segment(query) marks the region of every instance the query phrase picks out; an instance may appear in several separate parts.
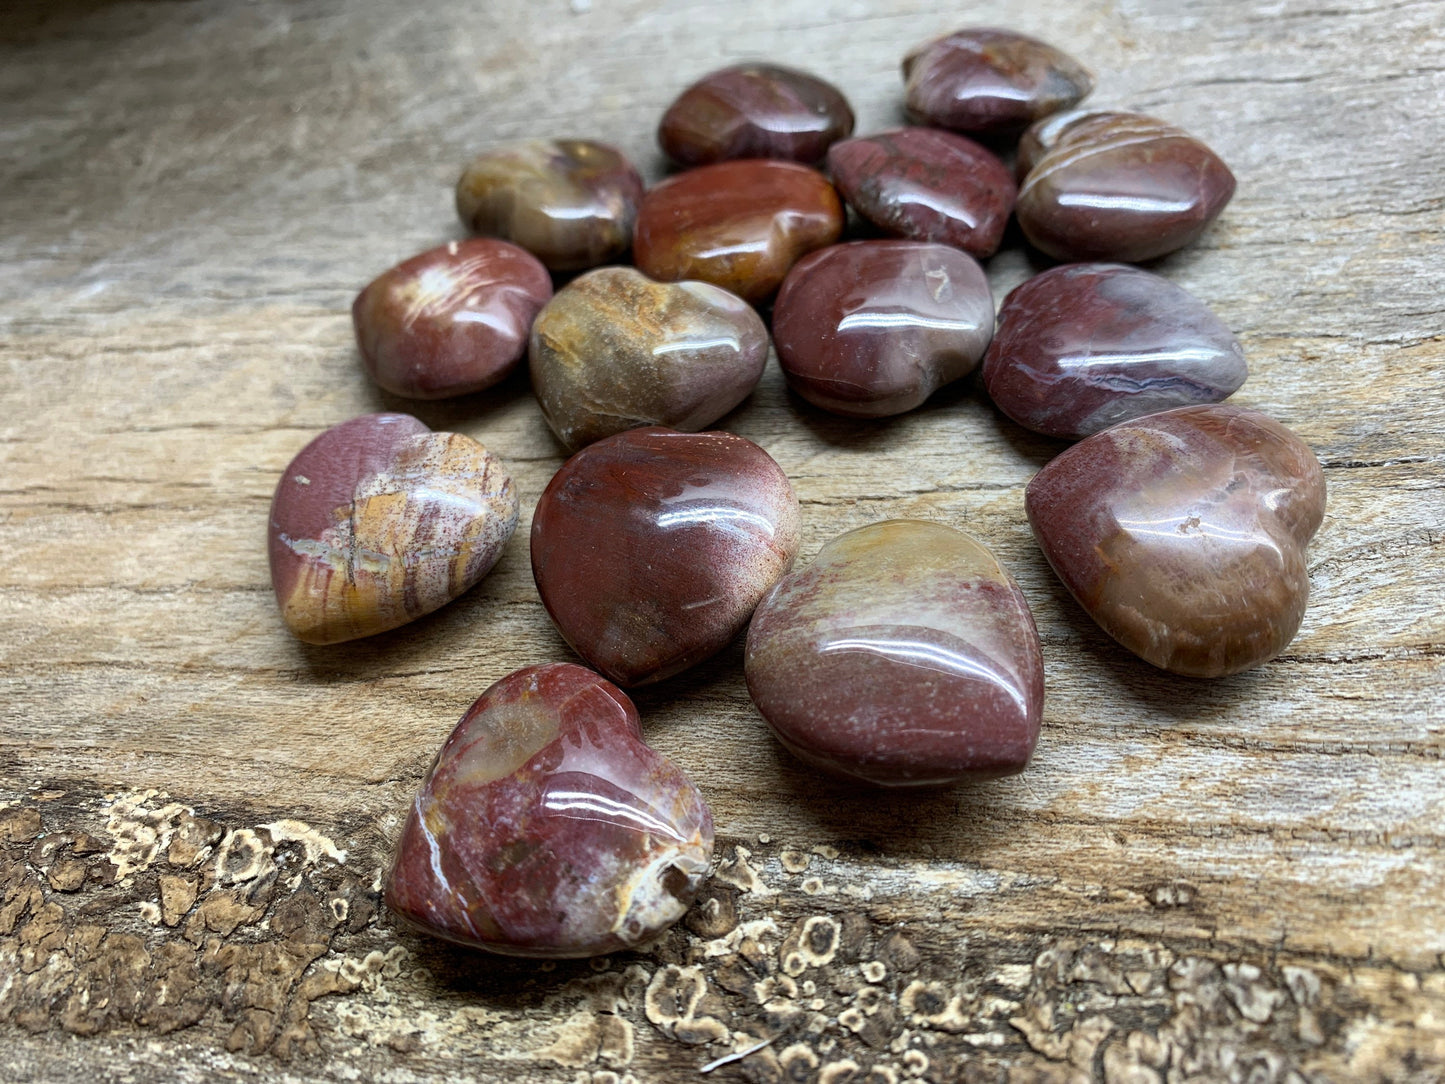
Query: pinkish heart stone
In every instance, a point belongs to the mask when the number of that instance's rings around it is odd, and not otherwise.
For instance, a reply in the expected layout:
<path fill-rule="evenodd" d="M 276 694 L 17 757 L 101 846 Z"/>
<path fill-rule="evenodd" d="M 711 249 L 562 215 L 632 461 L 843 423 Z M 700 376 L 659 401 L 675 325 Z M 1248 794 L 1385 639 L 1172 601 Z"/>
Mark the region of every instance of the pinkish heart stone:
<path fill-rule="evenodd" d="M 582 666 L 557 663 L 520 669 L 495 683 L 468 710 L 444 744 L 413 803 L 386 882 L 385 900 L 395 915 L 427 934 L 502 954 L 537 957 L 585 957 L 637 947 L 660 934 L 683 915 L 705 877 L 713 847 L 713 818 L 697 789 L 680 768 L 642 742 L 636 708 L 621 690 Z"/>
<path fill-rule="evenodd" d="M 1186 407 L 1125 422 L 1078 442 L 1048 463 L 1027 486 L 1024 505 L 1036 539 L 1055 572 L 1086 611 L 1118 642 L 1153 665 L 1192 677 L 1218 677 L 1258 666 L 1280 653 L 1299 629 L 1310 590 L 1304 549 L 1321 524 L 1327 495 L 1322 468 L 1313 453 L 1294 433 L 1261 412 L 1228 405 Z"/>
<path fill-rule="evenodd" d="M 804 761 L 835 774 L 883 786 L 934 785 L 1021 772 L 1038 739 L 1044 693 L 1041 651 L 1032 615 L 1015 581 L 984 546 L 960 531 L 930 522 L 893 520 L 853 530 L 826 544 L 809 566 L 782 579 L 757 608 L 748 633 L 745 667 L 749 693 L 781 743 Z"/>

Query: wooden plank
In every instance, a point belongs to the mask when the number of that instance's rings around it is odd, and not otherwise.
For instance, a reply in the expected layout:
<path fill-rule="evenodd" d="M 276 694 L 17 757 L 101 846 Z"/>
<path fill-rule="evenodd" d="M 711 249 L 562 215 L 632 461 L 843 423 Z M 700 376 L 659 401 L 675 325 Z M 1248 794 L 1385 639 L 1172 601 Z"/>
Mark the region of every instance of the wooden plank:
<path fill-rule="evenodd" d="M 1442 544 L 1445 539 L 1445 381 L 1439 242 L 1445 223 L 1445 3 L 1390 0 L 1326 7 L 1305 0 L 977 3 L 965 13 L 904 0 L 616 0 L 216 5 L 73 1 L 11 4 L 0 31 L 0 358 L 0 541 L 0 1080 L 204 1080 L 227 1074 L 303 1080 L 670 1081 L 766 1041 L 713 1074 L 717 1080 L 1435 1081 L 1445 1075 L 1445 841 Z M 1057 448 L 1004 422 L 973 385 L 945 391 L 918 413 L 867 426 L 822 415 L 788 397 L 777 369 L 724 425 L 766 446 L 792 477 L 804 506 L 804 559 L 840 531 L 891 515 L 934 518 L 975 532 L 1015 571 L 1041 625 L 1049 680 L 1045 730 L 1035 765 L 1013 780 L 921 796 L 870 795 L 815 779 L 774 747 L 741 682 L 739 647 L 638 699 L 649 739 L 699 780 L 720 826 L 719 866 L 705 902 L 652 952 L 541 966 L 473 956 L 394 930 L 378 908 L 377 885 L 402 810 L 437 744 L 478 691 L 516 666 L 568 655 L 537 601 L 523 543 L 532 503 L 562 459 L 521 379 L 464 403 L 408 404 L 377 393 L 359 372 L 346 313 L 355 290 L 396 259 L 459 234 L 449 188 L 461 163 L 482 146 L 521 135 L 588 135 L 617 142 L 660 177 L 651 131 L 668 100 L 693 77 L 733 58 L 765 57 L 818 70 L 845 88 L 866 132 L 899 120 L 898 60 L 908 47 L 962 21 L 1015 26 L 1057 42 L 1097 70 L 1096 104 L 1147 109 L 1205 136 L 1241 177 L 1237 199 L 1203 241 L 1159 269 L 1211 303 L 1246 343 L 1252 376 L 1238 397 L 1292 425 L 1325 462 L 1331 506 L 1310 554 L 1313 602 L 1296 643 L 1260 671 L 1211 684 L 1173 680 L 1120 653 L 1067 598 L 1037 553 L 1022 517 L 1022 485 Z M 294 451 L 328 424 L 385 407 L 482 438 L 512 466 L 525 504 L 519 535 L 494 573 L 464 599 L 399 632 L 328 650 L 294 643 L 278 624 L 261 546 L 271 487 Z M 1015 244 L 988 267 L 997 296 L 1036 269 Z"/>

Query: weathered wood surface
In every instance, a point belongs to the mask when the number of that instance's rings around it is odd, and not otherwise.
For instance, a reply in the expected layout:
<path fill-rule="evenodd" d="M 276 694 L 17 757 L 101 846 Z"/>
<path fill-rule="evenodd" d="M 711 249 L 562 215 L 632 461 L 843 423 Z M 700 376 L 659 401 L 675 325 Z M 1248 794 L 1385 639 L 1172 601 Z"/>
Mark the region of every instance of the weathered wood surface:
<path fill-rule="evenodd" d="M 765 1039 L 770 1045 L 715 1072 L 714 1080 L 1436 1081 L 1445 1077 L 1445 837 L 1442 543 L 1445 535 L 1445 372 L 1440 284 L 1445 162 L 1445 3 L 1380 1 L 1088 0 L 948 7 L 903 0 L 351 2 L 159 3 L 9 3 L 0 17 L 0 349 L 6 362 L 0 435 L 0 1080 L 171 1079 L 635 1081 L 692 1079 L 702 1064 Z M 649 738 L 697 778 L 718 815 L 721 866 L 706 903 L 650 954 L 549 967 L 471 957 L 393 930 L 377 907 L 377 879 L 402 808 L 436 745 L 477 692 L 515 666 L 567 656 L 532 589 L 522 528 L 497 570 L 465 599 L 403 631 L 353 645 L 312 650 L 284 634 L 269 589 L 262 535 L 271 488 L 290 455 L 324 426 L 385 405 L 479 437 L 514 466 L 526 506 L 562 460 L 521 380 L 484 399 L 412 408 L 379 395 L 360 374 L 346 312 L 354 291 L 395 260 L 457 234 L 449 188 L 462 161 L 488 142 L 529 134 L 593 135 L 619 143 L 659 176 L 651 127 L 689 78 L 732 58 L 771 57 L 830 75 L 853 97 L 864 132 L 897 120 L 904 48 L 963 22 L 1014 25 L 1065 46 L 1100 74 L 1096 103 L 1150 110 L 1205 136 L 1237 170 L 1241 190 L 1218 227 L 1161 269 L 1211 303 L 1244 338 L 1253 371 L 1238 400 L 1270 411 L 1309 440 L 1328 469 L 1330 512 L 1310 554 L 1314 600 L 1297 642 L 1261 671 L 1209 684 L 1170 679 L 1114 649 L 1052 580 L 1023 523 L 1022 485 L 1056 448 L 1006 423 L 969 387 L 887 424 L 844 423 L 789 400 L 776 371 L 727 425 L 771 450 L 805 503 L 804 559 L 836 532 L 887 516 L 924 516 L 967 528 L 995 547 L 1023 584 L 1045 638 L 1049 703 L 1037 762 L 1021 778 L 924 797 L 879 796 L 821 784 L 775 749 L 744 693 L 738 650 L 639 698 Z M 1030 271 L 1016 244 L 989 268 L 999 295 Z"/>

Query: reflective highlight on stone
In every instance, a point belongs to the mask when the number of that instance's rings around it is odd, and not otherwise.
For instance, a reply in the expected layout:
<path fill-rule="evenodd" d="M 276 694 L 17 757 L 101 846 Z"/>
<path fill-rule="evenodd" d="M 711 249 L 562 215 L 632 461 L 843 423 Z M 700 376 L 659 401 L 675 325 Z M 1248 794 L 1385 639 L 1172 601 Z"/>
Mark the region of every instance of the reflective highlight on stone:
<path fill-rule="evenodd" d="M 1188 676 L 1216 677 L 1256 667 L 1279 654 L 1295 635 L 1302 620 L 1310 588 L 1304 549 L 1322 522 L 1326 488 L 1321 467 L 1311 450 L 1291 431 L 1260 412 L 1227 405 L 1187 407 L 1126 422 L 1081 441 L 1052 460 L 1029 482 L 1025 500 L 1028 518 L 1044 555 L 1071 593 L 1108 634 L 1153 665 Z"/>
<path fill-rule="evenodd" d="M 800 520 L 797 500 L 782 470 L 757 444 L 721 431 L 693 434 L 650 428 L 630 430 L 591 444 L 569 459 L 549 484 L 537 506 L 531 536 L 532 569 L 541 598 L 563 637 L 584 659 L 620 685 L 633 686 L 661 680 L 694 665 L 723 648 L 742 630 L 761 597 L 791 565 L 797 549 Z"/>
<path fill-rule="evenodd" d="M 670 177 L 649 191 L 638 215 L 633 256 L 638 269 L 658 281 L 702 280 L 724 288 L 754 304 L 774 295 L 788 270 L 803 255 L 837 241 L 844 224 L 843 206 L 831 184 L 819 172 L 794 163 L 765 160 L 741 160 L 706 166 Z"/>
<path fill-rule="evenodd" d="M 1161 257 L 1196 240 L 1229 202 L 1236 188 L 1233 174 L 1208 146 L 1173 125 L 1140 114 L 1075 112 L 1051 116 L 1029 130 L 1019 145 L 1019 168 L 1028 170 L 1018 195 L 1017 216 L 1027 239 L 1046 254 L 1062 260 L 1110 260 L 1137 262 Z"/>
<path fill-rule="evenodd" d="M 908 241 L 861 241 L 826 248 L 804 258 L 793 268 L 780 291 L 773 312 L 773 330 L 780 363 L 790 386 L 811 403 L 839 414 L 862 417 L 892 415 L 916 408 L 941 386 L 965 375 L 977 364 L 989 342 L 995 322 L 992 295 L 986 276 L 974 258 L 948 245 Z"/>
<path fill-rule="evenodd" d="M 1051 436 L 1075 440 L 1129 419 L 1182 406 L 1224 400 L 1244 383 L 1248 369 L 1241 345 L 1220 319 L 1198 298 L 1159 275 L 1119 264 L 1077 264 L 1053 268 L 1025 282 L 1009 294 L 1000 310 L 998 330 L 984 360 L 983 377 L 989 393 L 1001 410 L 1020 425 Z"/>
<path fill-rule="evenodd" d="M 658 142 L 667 155 L 683 166 L 698 166 L 732 159 L 769 158 L 790 160 L 809 165 L 821 160 L 830 144 L 851 134 L 855 117 L 845 97 L 832 85 L 808 73 L 771 64 L 745 64 L 715 71 L 685 90 L 666 111 L 659 127 Z"/>
<path fill-rule="evenodd" d="M 996 253 L 1016 197 L 1016 185 L 1001 161 L 985 148 L 964 137 L 937 129 L 913 127 L 841 141 L 828 150 L 828 167 L 842 196 L 859 214 L 883 230 L 911 239 L 951 244 L 981 259 Z"/>
<path fill-rule="evenodd" d="M 1042 658 L 1034 620 L 1018 587 L 989 551 L 969 535 L 939 524 L 894 519 L 849 532 L 826 544 L 811 565 L 782 579 L 759 606 L 749 629 L 745 668 L 750 695 L 782 744 L 806 762 L 834 773 L 884 786 L 934 785 L 1014 773 L 1025 768 L 1038 738 L 1044 693 Z"/>
<path fill-rule="evenodd" d="M 605 144 L 580 140 L 534 141 L 511 144 L 482 154 L 467 166 L 456 186 L 456 206 L 461 219 L 473 232 L 504 238 L 532 252 L 552 271 L 580 270 L 621 258 L 627 251 L 644 186 L 636 169 L 618 149 Z"/>
<path fill-rule="evenodd" d="M 515 527 L 519 502 L 510 476 L 494 455 L 468 436 L 431 430 L 408 414 L 374 414 L 353 419 L 319 435 L 298 454 L 281 477 L 270 511 L 269 552 L 273 586 L 287 626 L 301 641 L 328 645 L 389 630 L 437 609 L 478 582 L 496 562 Z"/>
<path fill-rule="evenodd" d="M 532 330 L 530 360 L 533 386 L 546 419 L 560 441 L 571 450 L 626 429 L 657 425 L 688 431 L 704 429 L 742 402 L 761 378 L 768 351 L 768 333 L 761 319 L 745 301 L 717 287 L 702 282 L 656 283 L 630 267 L 610 267 L 588 272 L 562 289 L 542 311 Z"/>
<path fill-rule="evenodd" d="M 445 742 L 413 803 L 385 887 L 385 901 L 396 915 L 428 934 L 502 954 L 535 957 L 584 957 L 637 947 L 658 935 L 683 916 L 706 875 L 713 847 L 713 817 L 693 783 L 672 763 L 642 742 L 636 708 L 620 689 L 580 666 L 554 663 L 518 670 L 494 684 L 473 704 Z"/>
<path fill-rule="evenodd" d="M 547 268 L 522 248 L 503 241 L 481 238 L 452 242 L 414 257 L 382 274 L 361 291 L 353 303 L 352 314 L 358 345 L 368 374 L 382 388 L 397 395 L 423 399 L 443 398 L 482 390 L 504 379 L 524 356 L 533 318 L 553 293 Z"/>
<path fill-rule="evenodd" d="M 1091 74 L 1072 57 L 1037 39 L 1007 30 L 971 28 L 942 37 L 911 52 L 903 62 L 908 114 L 915 123 L 974 133 L 1013 133 L 1052 113 L 1074 106 L 1094 88 Z"/>

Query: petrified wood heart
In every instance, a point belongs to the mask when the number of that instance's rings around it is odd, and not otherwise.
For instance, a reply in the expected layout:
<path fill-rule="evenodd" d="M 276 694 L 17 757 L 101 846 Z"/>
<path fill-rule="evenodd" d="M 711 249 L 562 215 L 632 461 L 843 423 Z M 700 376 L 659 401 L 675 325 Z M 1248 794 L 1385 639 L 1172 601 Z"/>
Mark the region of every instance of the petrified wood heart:
<path fill-rule="evenodd" d="M 556 663 L 522 669 L 498 681 L 472 705 L 442 747 L 414 802 L 400 838 L 385 889 L 386 902 L 395 914 L 429 934 L 503 954 L 543 957 L 591 956 L 633 947 L 662 932 L 684 914 L 706 874 L 713 846 L 713 818 L 697 789 L 677 766 L 642 742 L 636 708 L 620 689 L 581 666 Z"/>
<path fill-rule="evenodd" d="M 433 611 L 477 583 L 496 562 L 515 527 L 519 504 L 510 476 L 493 454 L 466 435 L 431 431 L 416 418 L 403 414 L 374 414 L 353 419 L 321 434 L 297 455 L 282 476 L 271 507 L 269 547 L 273 586 L 287 625 L 298 638 L 312 644 L 330 644 L 383 632 Z"/>
<path fill-rule="evenodd" d="M 682 433 L 660 428 L 634 429 L 596 442 L 570 458 L 548 486 L 537 506 L 531 536 L 532 569 L 541 598 L 565 640 L 587 661 L 619 684 L 632 686 L 664 679 L 714 654 L 741 631 L 762 596 L 791 565 L 798 546 L 799 504 L 783 471 L 762 448 L 743 438 L 723 432 Z"/>
<path fill-rule="evenodd" d="M 1038 738 L 1044 692 L 1041 652 L 1033 618 L 1019 588 L 990 552 L 967 534 L 937 523 L 893 520 L 853 530 L 827 543 L 807 568 L 784 577 L 758 607 L 749 630 L 745 666 L 750 695 L 781 742 L 803 760 L 837 774 L 885 786 L 932 785 L 1013 773 L 1024 769 Z"/>
<path fill-rule="evenodd" d="M 1303 618 L 1310 585 L 1303 551 L 1322 521 L 1326 496 L 1323 472 L 1314 454 L 1294 433 L 1260 412 L 1232 406 L 1212 405 L 1182 408 L 1126 422 L 1081 441 L 1052 460 L 1029 482 L 1025 500 L 1030 525 L 1049 563 L 1084 609 L 1118 642 L 1156 666 L 1190 676 L 1215 677 L 1255 667 L 1277 655 L 1295 635 Z"/>

